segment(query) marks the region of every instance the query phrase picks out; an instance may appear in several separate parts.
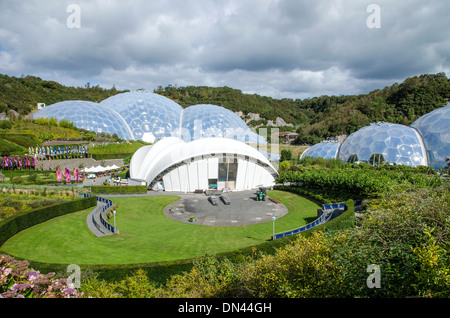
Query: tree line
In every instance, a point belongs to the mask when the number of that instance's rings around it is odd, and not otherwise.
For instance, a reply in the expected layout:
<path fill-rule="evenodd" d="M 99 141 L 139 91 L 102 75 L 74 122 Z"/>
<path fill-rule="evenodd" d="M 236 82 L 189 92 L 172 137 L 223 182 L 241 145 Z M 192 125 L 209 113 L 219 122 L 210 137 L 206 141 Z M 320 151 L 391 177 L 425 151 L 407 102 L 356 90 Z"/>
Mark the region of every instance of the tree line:
<path fill-rule="evenodd" d="M 423 115 L 449 102 L 450 98 L 450 81 L 444 72 L 436 74 L 425 74 L 408 78 L 401 83 L 395 83 L 382 89 L 377 89 L 367 94 L 332 96 L 325 95 L 301 100 L 288 98 L 277 99 L 255 94 L 244 94 L 241 90 L 228 87 L 189 86 L 181 87 L 170 85 L 165 87 L 159 86 L 153 92 L 172 99 L 183 107 L 199 104 L 210 104 L 222 106 L 234 112 L 242 112 L 247 119 L 249 113 L 258 113 L 263 119 L 250 121 L 248 126 L 266 125 L 268 120 L 276 121 L 277 116 L 297 127 L 298 137 L 295 144 L 314 144 L 330 137 L 351 133 L 373 122 L 382 121 L 408 125 Z M 37 108 L 38 101 L 48 105 L 65 100 L 85 100 L 99 102 L 109 97 L 126 91 L 119 91 L 114 87 L 106 89 L 88 84 L 84 87 L 67 87 L 56 82 L 43 80 L 33 76 L 12 77 L 0 74 L 0 113 L 13 110 L 24 116 Z"/>
<path fill-rule="evenodd" d="M 212 104 L 222 106 L 235 112 L 240 111 L 245 114 L 252 113 L 257 113 L 267 120 L 274 120 L 279 116 L 287 122 L 295 125 L 299 134 L 295 144 L 314 144 L 330 137 L 351 133 L 373 122 L 384 121 L 394 123 L 409 125 L 421 116 L 449 102 L 450 98 L 450 81 L 444 72 L 436 74 L 425 74 L 408 78 L 401 83 L 395 83 L 382 89 L 377 89 L 367 94 L 355 95 L 327 96 L 327 95 L 300 100 L 287 98 L 279 99 L 253 94 L 245 94 L 240 90 L 227 87 L 216 87 L 196 86 L 178 87 L 171 85 L 165 87 L 159 86 L 154 92 L 170 98 L 184 107 L 197 104 Z M 250 122 L 249 125 L 262 123 L 259 122 Z"/>
<path fill-rule="evenodd" d="M 48 105 L 67 100 L 84 100 L 88 101 L 99 102 L 111 96 L 124 92 L 117 90 L 114 86 L 110 89 L 103 88 L 98 85 L 91 86 L 89 82 L 83 87 L 71 87 L 65 86 L 54 81 L 49 81 L 33 76 L 14 77 L 0 74 L 0 113 L 7 113 L 12 110 L 16 112 L 20 115 L 26 115 L 37 109 L 37 103 L 44 103 Z"/>

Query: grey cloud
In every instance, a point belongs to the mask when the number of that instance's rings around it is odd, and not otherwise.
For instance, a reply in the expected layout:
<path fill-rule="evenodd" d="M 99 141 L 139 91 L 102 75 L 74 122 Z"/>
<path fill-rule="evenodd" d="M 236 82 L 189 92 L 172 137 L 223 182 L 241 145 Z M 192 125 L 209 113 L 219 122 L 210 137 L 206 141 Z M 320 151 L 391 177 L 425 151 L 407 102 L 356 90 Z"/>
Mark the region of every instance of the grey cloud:
<path fill-rule="evenodd" d="M 450 20 L 446 17 L 450 7 L 448 2 L 398 1 L 377 1 L 381 9 L 381 29 L 369 29 L 365 23 L 369 14 L 365 8 L 374 1 L 297 1 L 248 0 L 244 1 L 185 1 L 181 0 L 159 1 L 78 1 L 81 9 L 81 29 L 69 29 L 66 25 L 67 14 L 66 9 L 71 0 L 25 1 L 0 1 L 0 72 L 12 75 L 33 74 L 50 79 L 83 84 L 94 79 L 102 85 L 115 85 L 122 88 L 153 88 L 165 84 L 192 85 L 229 86 L 248 92 L 280 97 L 315 96 L 322 94 L 343 94 L 362 93 L 417 74 L 442 71 L 450 69 Z"/>

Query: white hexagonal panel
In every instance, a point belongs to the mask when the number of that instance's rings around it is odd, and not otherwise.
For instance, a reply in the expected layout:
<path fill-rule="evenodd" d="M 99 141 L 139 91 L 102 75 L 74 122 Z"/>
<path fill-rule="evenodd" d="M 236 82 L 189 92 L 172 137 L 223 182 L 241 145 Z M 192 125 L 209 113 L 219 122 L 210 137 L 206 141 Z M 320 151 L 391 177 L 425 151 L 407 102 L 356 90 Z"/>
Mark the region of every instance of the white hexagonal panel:
<path fill-rule="evenodd" d="M 86 101 L 65 101 L 50 105 L 36 112 L 32 116 L 33 119 L 44 118 L 55 118 L 59 121 L 63 119 L 71 121 L 74 125 L 76 127 L 96 132 L 97 133 L 106 132 L 112 134 L 116 133 L 121 139 L 133 139 L 131 132 L 128 128 L 128 126 L 120 116 L 109 109 L 101 106 L 97 103 Z"/>
<path fill-rule="evenodd" d="M 180 105 L 166 97 L 154 93 L 134 92 L 127 92 L 110 97 L 99 103 L 83 101 L 66 101 L 51 105 L 34 113 L 31 118 L 56 118 L 57 120 L 66 119 L 73 122 L 75 126 L 96 132 L 116 133 L 120 138 L 130 140 L 141 140 L 151 135 L 154 140 L 174 136 L 180 137 L 187 141 L 208 137 L 224 137 L 252 143 L 268 143 L 264 138 L 251 131 L 240 117 L 226 108 L 214 105 L 195 105 L 183 109 Z"/>
<path fill-rule="evenodd" d="M 437 109 L 421 117 L 410 125 L 419 132 L 423 139 L 429 159 L 429 165 L 436 169 L 444 168 L 446 164 L 445 159 L 450 156 L 450 103 L 445 106 Z"/>
<path fill-rule="evenodd" d="M 308 157 L 312 157 L 315 158 L 321 157 L 325 159 L 335 159 L 337 156 L 340 144 L 341 143 L 335 142 L 327 141 L 323 141 L 319 143 L 314 145 L 307 149 L 303 152 L 300 158 L 301 159 Z"/>
<path fill-rule="evenodd" d="M 191 139 L 187 141 L 210 137 L 226 137 L 244 142 L 257 143 L 267 143 L 262 137 L 251 131 L 244 121 L 237 115 L 231 111 L 223 107 L 207 104 L 200 104 L 187 107 L 183 112 L 182 117 L 182 129 L 190 133 L 183 133 L 184 136 L 189 135 Z"/>
<path fill-rule="evenodd" d="M 381 155 L 384 160 L 388 162 L 400 165 L 417 166 L 421 165 L 426 166 L 428 165 L 425 149 L 420 135 L 413 129 L 407 126 L 396 124 L 381 122 L 364 127 L 352 134 L 341 144 L 338 155 L 344 162 L 356 157 L 358 161 L 368 162 L 376 158 L 375 154 Z"/>

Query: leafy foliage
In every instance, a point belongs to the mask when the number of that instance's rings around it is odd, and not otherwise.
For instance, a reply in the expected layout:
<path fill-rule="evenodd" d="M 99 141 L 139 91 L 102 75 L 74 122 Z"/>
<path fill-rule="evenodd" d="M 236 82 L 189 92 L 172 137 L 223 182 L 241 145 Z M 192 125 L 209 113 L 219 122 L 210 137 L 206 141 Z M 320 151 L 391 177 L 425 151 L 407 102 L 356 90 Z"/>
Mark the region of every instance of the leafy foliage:
<path fill-rule="evenodd" d="M 367 94 L 338 96 L 320 96 L 302 100 L 286 98 L 279 99 L 253 94 L 245 94 L 240 90 L 227 87 L 215 87 L 197 86 L 177 87 L 170 85 L 166 87 L 159 86 L 154 92 L 172 99 L 183 107 L 198 104 L 212 104 L 222 106 L 234 112 L 242 112 L 244 118 L 250 120 L 249 113 L 261 114 L 262 119 L 250 121 L 250 125 L 266 125 L 268 120 L 274 121 L 279 117 L 289 123 L 300 127 L 296 130 L 299 135 L 296 141 L 297 144 L 307 143 L 314 144 L 329 137 L 351 133 L 372 122 L 383 121 L 408 125 L 421 116 L 441 106 L 450 100 L 450 81 L 443 72 L 435 74 L 425 74 L 405 79 L 402 83 L 395 83 L 391 86 L 375 90 Z M 124 92 L 113 88 L 105 89 L 87 84 L 84 88 L 76 87 L 67 87 L 52 81 L 46 81 L 37 77 L 29 76 L 18 78 L 0 75 L 0 112 L 16 111 L 21 115 L 26 115 L 36 109 L 36 104 L 42 102 L 48 105 L 65 100 L 84 100 L 98 102 L 116 94 Z"/>
<path fill-rule="evenodd" d="M 26 115 L 37 108 L 37 103 L 44 103 L 48 105 L 67 100 L 82 100 L 99 102 L 109 97 L 122 92 L 115 89 L 114 87 L 110 89 L 105 89 L 98 86 L 90 86 L 88 83 L 85 88 L 77 87 L 67 87 L 56 82 L 43 80 L 39 77 L 29 76 L 18 78 L 0 74 L 0 113 L 13 110 L 22 115 Z"/>
<path fill-rule="evenodd" d="M 304 186 L 322 190 L 343 191 L 359 196 L 376 196 L 385 192 L 397 192 L 412 186 L 420 188 L 433 187 L 442 185 L 443 181 L 434 171 L 424 167 L 413 168 L 400 166 L 397 167 L 385 166 L 374 167 L 368 164 L 353 165 L 349 164 L 341 164 L 339 168 L 331 169 L 298 168 L 298 170 L 294 167 L 287 171 L 281 171 L 279 176 L 276 182 L 282 182 L 299 183 Z M 358 169 L 353 168 L 355 165 Z"/>
<path fill-rule="evenodd" d="M 421 116 L 441 106 L 450 100 L 450 81 L 443 72 L 435 74 L 426 74 L 405 79 L 401 84 L 396 83 L 389 87 L 375 90 L 367 94 L 339 96 L 322 96 L 305 99 L 275 99 L 263 96 L 246 94 L 239 90 L 226 87 L 207 87 L 201 86 L 175 87 L 170 85 L 164 88 L 159 86 L 154 92 L 172 99 L 184 107 L 196 104 L 213 104 L 222 106 L 235 112 L 242 112 L 245 116 L 249 113 L 257 113 L 263 116 L 262 120 L 252 122 L 248 124 L 264 124 L 264 119 L 271 120 L 275 120 L 279 117 L 292 124 L 301 126 L 296 130 L 299 135 L 296 141 L 297 144 L 307 143 L 314 144 L 333 136 L 351 133 L 373 122 L 383 121 L 408 125 Z"/>

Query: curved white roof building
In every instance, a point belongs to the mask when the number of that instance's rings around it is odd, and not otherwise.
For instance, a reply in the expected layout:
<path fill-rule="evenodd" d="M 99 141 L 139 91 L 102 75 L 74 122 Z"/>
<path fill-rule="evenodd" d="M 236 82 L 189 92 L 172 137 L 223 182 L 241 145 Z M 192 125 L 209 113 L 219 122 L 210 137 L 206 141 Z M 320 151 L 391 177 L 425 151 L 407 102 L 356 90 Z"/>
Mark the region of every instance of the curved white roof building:
<path fill-rule="evenodd" d="M 273 186 L 278 174 L 276 170 L 265 156 L 256 149 L 237 140 L 226 138 L 204 138 L 188 142 L 176 137 L 169 137 L 161 140 L 153 145 L 140 148 L 132 157 L 130 163 L 130 179 L 144 181 L 151 188 L 161 183 L 166 191 L 192 192 L 199 190 L 217 189 L 242 190 L 255 188 L 261 186 Z"/>

